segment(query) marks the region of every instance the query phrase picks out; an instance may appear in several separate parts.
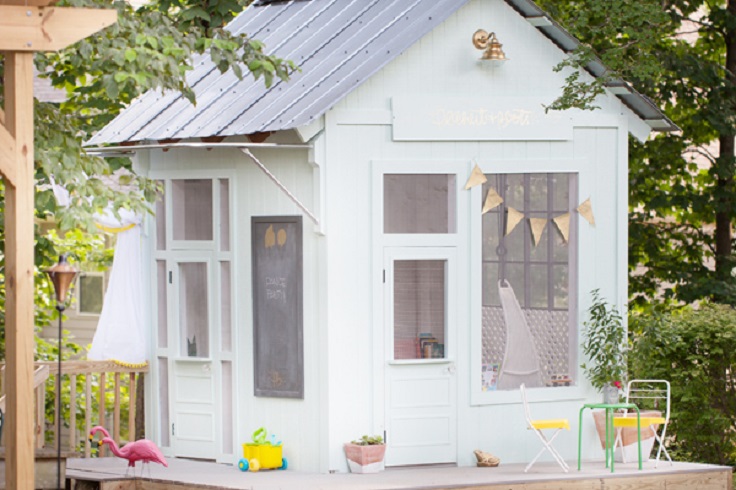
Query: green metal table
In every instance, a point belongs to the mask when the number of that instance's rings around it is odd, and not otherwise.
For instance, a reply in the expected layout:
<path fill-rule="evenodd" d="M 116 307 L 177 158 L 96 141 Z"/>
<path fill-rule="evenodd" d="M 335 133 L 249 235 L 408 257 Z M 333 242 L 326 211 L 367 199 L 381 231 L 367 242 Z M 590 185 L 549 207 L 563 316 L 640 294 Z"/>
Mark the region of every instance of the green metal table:
<path fill-rule="evenodd" d="M 606 430 L 605 439 L 606 467 L 609 467 L 609 461 L 612 474 L 614 471 L 614 449 L 615 437 L 613 423 L 613 411 L 620 409 L 634 409 L 637 415 L 638 451 L 639 470 L 642 470 L 641 433 L 641 425 L 639 408 L 635 404 L 629 403 L 616 403 L 612 404 L 606 403 L 590 403 L 585 405 L 580 409 L 579 418 L 578 453 L 578 471 L 581 470 L 582 425 L 583 419 L 583 412 L 587 409 L 605 409 L 605 424 Z"/>

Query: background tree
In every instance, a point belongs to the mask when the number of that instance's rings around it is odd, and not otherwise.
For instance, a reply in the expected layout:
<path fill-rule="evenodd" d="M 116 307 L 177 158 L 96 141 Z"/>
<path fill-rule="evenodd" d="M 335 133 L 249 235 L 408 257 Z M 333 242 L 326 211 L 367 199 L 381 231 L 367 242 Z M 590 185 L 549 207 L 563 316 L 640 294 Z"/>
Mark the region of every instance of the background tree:
<path fill-rule="evenodd" d="M 629 265 L 632 272 L 642 265 L 647 273 L 631 275 L 630 288 L 633 303 L 643 304 L 662 293 L 665 299 L 688 303 L 705 298 L 736 305 L 736 289 L 732 275 L 734 266 L 732 226 L 736 209 L 736 194 L 734 190 L 734 141 L 736 131 L 736 0 L 579 0 L 572 2 L 541 0 L 540 4 L 585 43 L 581 50 L 561 67 L 583 65 L 596 53 L 611 70 L 610 78 L 623 77 L 655 101 L 683 131 L 675 133 L 660 134 L 643 144 L 632 140 L 630 146 L 630 190 Z M 550 105 L 554 109 L 574 106 L 591 108 L 607 79 L 603 77 L 594 84 L 584 83 L 573 74 L 562 97 Z"/>

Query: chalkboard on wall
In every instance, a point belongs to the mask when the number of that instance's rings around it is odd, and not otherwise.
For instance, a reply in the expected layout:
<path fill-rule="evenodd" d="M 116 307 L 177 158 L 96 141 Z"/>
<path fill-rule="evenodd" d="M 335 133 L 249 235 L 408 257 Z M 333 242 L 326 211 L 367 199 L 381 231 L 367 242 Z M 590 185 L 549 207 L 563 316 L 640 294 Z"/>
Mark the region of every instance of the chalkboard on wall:
<path fill-rule="evenodd" d="M 303 271 L 302 216 L 280 216 L 275 217 L 253 217 L 251 225 L 252 241 L 252 279 L 254 326 L 254 357 L 255 395 L 269 397 L 304 398 L 303 343 L 303 301 L 302 278 Z"/>

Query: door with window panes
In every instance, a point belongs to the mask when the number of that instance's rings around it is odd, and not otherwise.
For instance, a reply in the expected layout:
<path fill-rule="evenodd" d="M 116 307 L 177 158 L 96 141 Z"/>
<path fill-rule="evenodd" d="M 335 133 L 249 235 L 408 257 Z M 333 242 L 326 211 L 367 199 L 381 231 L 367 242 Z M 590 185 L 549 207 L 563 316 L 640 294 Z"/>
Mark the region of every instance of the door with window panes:
<path fill-rule="evenodd" d="M 158 328 L 157 342 L 158 400 L 161 417 L 159 430 L 162 446 L 170 447 L 175 456 L 225 460 L 233 454 L 233 385 L 232 285 L 231 280 L 232 260 L 230 240 L 230 187 L 228 178 L 181 178 L 165 180 L 166 198 L 157 204 L 156 257 Z"/>
<path fill-rule="evenodd" d="M 446 463 L 454 463 L 457 459 L 457 384 L 454 358 L 456 350 L 457 320 L 457 251 L 447 238 L 456 234 L 456 179 L 454 174 L 384 174 L 383 182 L 384 210 L 384 241 L 393 244 L 385 247 L 383 256 L 384 326 L 386 369 L 385 393 L 386 407 L 386 464 L 390 466 Z"/>

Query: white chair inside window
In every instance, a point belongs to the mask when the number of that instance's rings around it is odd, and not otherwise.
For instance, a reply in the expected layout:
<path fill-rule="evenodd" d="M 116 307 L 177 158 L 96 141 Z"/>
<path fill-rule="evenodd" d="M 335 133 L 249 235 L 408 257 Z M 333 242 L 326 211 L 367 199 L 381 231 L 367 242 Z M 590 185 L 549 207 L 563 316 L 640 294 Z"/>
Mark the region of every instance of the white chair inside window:
<path fill-rule="evenodd" d="M 532 419 L 526 395 L 526 388 L 524 384 L 520 384 L 520 391 L 528 429 L 534 431 L 542 443 L 543 447 L 539 452 L 526 467 L 524 471 L 526 473 L 545 451 L 549 451 L 554 459 L 565 472 L 568 472 L 569 467 L 557 450 L 553 447 L 552 443 L 562 429 L 570 430 L 569 419 Z M 551 437 L 547 438 L 543 431 L 550 429 L 554 430 Z"/>
<path fill-rule="evenodd" d="M 642 430 L 649 429 L 654 435 L 655 440 L 659 445 L 655 461 L 655 469 L 659 462 L 662 451 L 672 466 L 672 461 L 663 443 L 665 437 L 670 416 L 670 382 L 665 380 L 632 380 L 627 383 L 626 396 L 626 403 L 635 403 L 642 413 L 652 409 L 664 412 L 659 416 L 641 415 L 640 424 Z M 629 412 L 614 417 L 613 424 L 616 431 L 616 440 L 613 447 L 621 447 L 622 457 L 624 464 L 626 461 L 626 452 L 623 447 L 622 428 L 637 428 L 637 420 L 636 413 Z"/>

